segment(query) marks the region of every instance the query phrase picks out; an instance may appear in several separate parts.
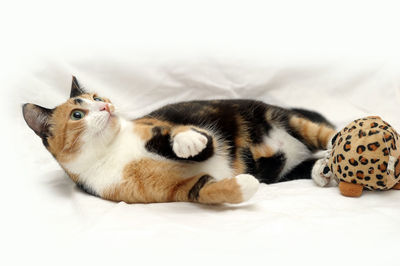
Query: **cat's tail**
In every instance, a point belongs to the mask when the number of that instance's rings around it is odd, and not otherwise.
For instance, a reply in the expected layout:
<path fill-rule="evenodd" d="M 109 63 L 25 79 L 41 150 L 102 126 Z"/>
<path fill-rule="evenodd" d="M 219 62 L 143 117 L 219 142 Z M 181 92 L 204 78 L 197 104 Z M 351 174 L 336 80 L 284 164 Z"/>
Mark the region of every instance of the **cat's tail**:
<path fill-rule="evenodd" d="M 290 130 L 306 144 L 310 149 L 310 150 L 314 151 L 322 149 L 327 149 L 328 143 L 331 138 L 335 135 L 336 131 L 332 125 L 323 121 L 313 121 L 307 118 L 302 115 L 298 115 L 294 114 L 289 120 L 289 124 Z"/>

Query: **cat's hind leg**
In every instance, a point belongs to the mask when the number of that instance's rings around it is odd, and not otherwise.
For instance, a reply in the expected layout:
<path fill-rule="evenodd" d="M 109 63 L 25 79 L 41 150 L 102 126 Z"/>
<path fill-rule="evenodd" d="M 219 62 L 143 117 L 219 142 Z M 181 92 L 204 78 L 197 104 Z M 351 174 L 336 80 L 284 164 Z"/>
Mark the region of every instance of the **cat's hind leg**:
<path fill-rule="evenodd" d="M 242 174 L 232 178 L 224 179 L 217 182 L 211 183 L 205 186 L 199 193 L 198 201 L 201 203 L 215 204 L 216 203 L 240 203 L 248 200 L 255 194 L 259 187 L 259 182 L 256 178 L 251 175 L 246 174 Z"/>

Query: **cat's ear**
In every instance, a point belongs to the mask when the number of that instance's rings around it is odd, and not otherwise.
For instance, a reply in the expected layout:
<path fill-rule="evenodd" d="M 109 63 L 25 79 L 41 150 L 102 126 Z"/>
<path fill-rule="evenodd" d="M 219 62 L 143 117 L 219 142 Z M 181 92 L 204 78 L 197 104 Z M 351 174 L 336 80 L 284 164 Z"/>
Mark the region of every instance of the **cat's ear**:
<path fill-rule="evenodd" d="M 49 109 L 33 104 L 28 103 L 23 105 L 23 115 L 26 122 L 31 129 L 39 136 L 43 139 L 44 139 L 49 136 L 49 120 L 53 112 L 53 109 Z"/>
<path fill-rule="evenodd" d="M 72 82 L 71 87 L 70 98 L 76 97 L 82 94 L 86 93 L 83 88 L 81 88 L 78 82 L 78 81 L 75 76 L 72 76 Z"/>

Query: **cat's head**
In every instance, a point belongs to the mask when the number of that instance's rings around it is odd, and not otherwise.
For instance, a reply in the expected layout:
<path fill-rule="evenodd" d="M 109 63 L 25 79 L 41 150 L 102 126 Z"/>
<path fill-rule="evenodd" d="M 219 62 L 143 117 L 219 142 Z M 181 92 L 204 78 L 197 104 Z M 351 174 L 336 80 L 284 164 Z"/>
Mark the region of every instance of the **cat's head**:
<path fill-rule="evenodd" d="M 96 94 L 86 92 L 79 84 L 76 78 L 73 76 L 70 97 L 66 102 L 52 109 L 48 109 L 34 104 L 28 103 L 23 105 L 23 115 L 26 122 L 31 129 L 41 138 L 44 145 L 53 155 L 59 162 L 66 162 L 76 155 L 84 145 L 91 145 L 96 146 L 109 145 L 120 129 L 120 123 L 118 118 L 114 113 L 114 107 L 110 101 L 106 98 L 101 97 Z"/>

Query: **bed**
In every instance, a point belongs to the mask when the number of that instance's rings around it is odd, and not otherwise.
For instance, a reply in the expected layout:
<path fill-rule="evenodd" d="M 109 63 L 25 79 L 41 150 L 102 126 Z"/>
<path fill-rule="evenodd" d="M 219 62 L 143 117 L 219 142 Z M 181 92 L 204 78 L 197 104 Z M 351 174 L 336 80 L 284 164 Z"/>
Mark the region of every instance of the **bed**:
<path fill-rule="evenodd" d="M 320 112 L 339 128 L 356 118 L 372 114 L 381 116 L 399 130 L 400 122 L 398 116 L 400 71 L 392 65 L 376 61 L 366 63 L 329 60 L 310 63 L 303 60 L 281 62 L 274 57 L 258 58 L 239 56 L 170 56 L 158 57 L 150 52 L 120 57 L 101 55 L 51 57 L 51 60 L 34 59 L 35 64 L 27 66 L 11 78 L 5 122 L 9 131 L 3 146 L 10 150 L 5 156 L 7 175 L 3 176 L 2 194 L 5 217 L 2 237 L 7 246 L 5 257 L 16 264 L 66 265 L 99 264 L 119 265 L 128 264 L 150 265 L 155 264 L 222 265 L 237 264 L 266 265 L 359 265 L 363 263 L 395 265 L 400 245 L 397 240 L 400 236 L 400 191 L 374 192 L 366 191 L 361 198 L 342 197 L 336 187 L 320 188 L 310 180 L 299 180 L 268 185 L 262 184 L 255 196 L 244 204 L 211 206 L 188 203 L 133 204 L 109 202 L 84 193 L 68 178 L 31 130 L 25 125 L 21 113 L 21 103 L 32 102 L 51 108 L 64 101 L 69 95 L 71 76 L 75 74 L 87 90 L 93 90 L 111 99 L 126 117 L 135 118 L 167 103 L 194 99 L 251 98 L 282 106 L 307 108 Z"/>

